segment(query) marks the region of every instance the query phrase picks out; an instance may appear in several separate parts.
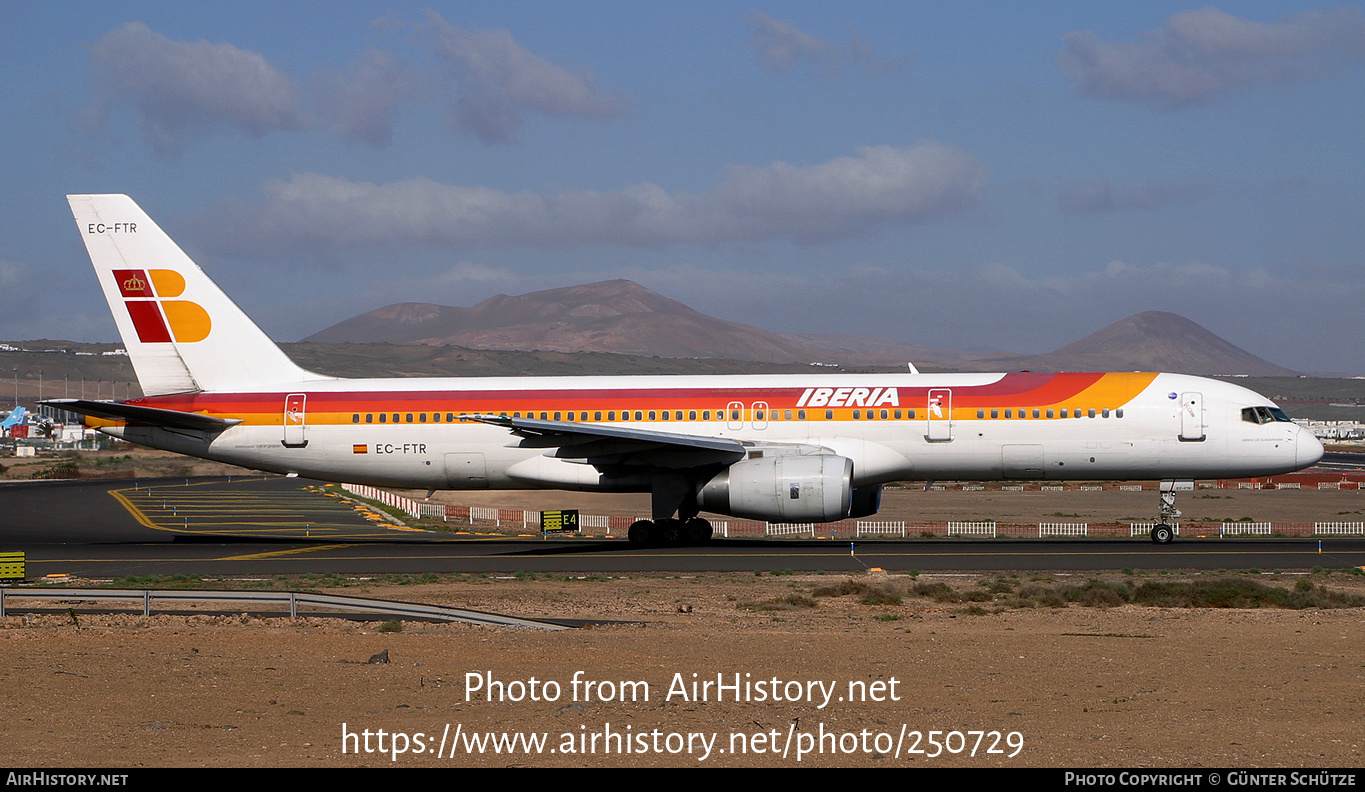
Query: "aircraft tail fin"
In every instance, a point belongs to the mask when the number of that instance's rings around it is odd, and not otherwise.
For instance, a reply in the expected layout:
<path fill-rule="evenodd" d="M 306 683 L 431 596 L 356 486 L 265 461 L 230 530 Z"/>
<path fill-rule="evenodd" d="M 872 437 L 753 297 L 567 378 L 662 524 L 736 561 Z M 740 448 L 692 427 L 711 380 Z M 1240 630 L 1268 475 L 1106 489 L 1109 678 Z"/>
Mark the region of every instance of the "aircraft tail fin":
<path fill-rule="evenodd" d="M 26 414 L 26 409 L 16 404 L 16 406 L 4 420 L 0 422 L 0 429 L 7 429 L 22 422 Z"/>
<path fill-rule="evenodd" d="M 328 378 L 300 368 L 246 316 L 133 200 L 124 195 L 69 195 L 68 201 L 144 393 L 150 395 L 197 391 L 238 390 Z"/>

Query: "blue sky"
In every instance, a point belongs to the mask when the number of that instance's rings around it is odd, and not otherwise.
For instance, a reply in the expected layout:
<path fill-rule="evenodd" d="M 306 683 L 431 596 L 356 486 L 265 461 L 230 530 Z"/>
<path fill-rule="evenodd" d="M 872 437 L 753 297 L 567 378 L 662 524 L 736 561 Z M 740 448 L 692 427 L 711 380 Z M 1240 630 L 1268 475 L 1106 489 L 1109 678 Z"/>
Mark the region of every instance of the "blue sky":
<path fill-rule="evenodd" d="M 858 333 L 941 347 L 1045 352 L 1140 310 L 1174 310 L 1268 360 L 1299 370 L 1365 374 L 1365 217 L 1365 15 L 1359 5 L 1115 3 L 663 3 L 72 3 L 6 4 L 0 89 L 0 339 L 116 337 L 63 198 L 66 193 L 129 193 L 277 340 L 293 341 L 365 310 L 404 300 L 469 305 L 488 297 L 624 276 L 716 316 L 781 332 Z"/>

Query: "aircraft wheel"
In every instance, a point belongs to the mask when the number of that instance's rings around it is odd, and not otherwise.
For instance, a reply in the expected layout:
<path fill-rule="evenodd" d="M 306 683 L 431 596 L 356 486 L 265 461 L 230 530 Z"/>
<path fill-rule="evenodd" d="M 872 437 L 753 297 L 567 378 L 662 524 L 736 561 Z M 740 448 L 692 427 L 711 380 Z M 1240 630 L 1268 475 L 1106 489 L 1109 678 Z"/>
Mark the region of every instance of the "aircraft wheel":
<path fill-rule="evenodd" d="M 698 545 L 702 545 L 711 541 L 713 534 L 713 528 L 709 521 L 699 517 L 695 517 L 685 522 L 686 534 L 689 544 Z"/>
<path fill-rule="evenodd" d="M 654 523 L 648 520 L 638 520 L 629 527 L 627 535 L 628 540 L 631 545 L 640 546 L 646 546 L 651 544 L 656 527 Z"/>
<path fill-rule="evenodd" d="M 681 521 L 672 519 L 659 521 L 659 528 L 661 531 L 663 543 L 669 546 L 675 546 L 683 544 L 686 533 L 684 525 Z"/>
<path fill-rule="evenodd" d="M 1171 543 L 1174 538 L 1174 530 L 1168 525 L 1163 523 L 1155 526 L 1151 532 L 1151 539 L 1154 543 L 1162 545 Z"/>

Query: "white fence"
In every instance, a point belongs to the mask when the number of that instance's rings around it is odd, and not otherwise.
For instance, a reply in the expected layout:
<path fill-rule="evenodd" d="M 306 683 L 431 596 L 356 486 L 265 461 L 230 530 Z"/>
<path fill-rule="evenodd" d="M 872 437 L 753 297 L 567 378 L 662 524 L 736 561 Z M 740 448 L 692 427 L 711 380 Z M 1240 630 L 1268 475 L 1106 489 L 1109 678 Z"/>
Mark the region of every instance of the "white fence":
<path fill-rule="evenodd" d="M 445 517 L 445 510 L 443 505 L 435 504 L 427 504 L 397 495 L 388 491 L 365 485 L 341 484 L 343 489 L 357 496 L 378 502 L 397 509 L 415 518 L 423 516 L 422 507 L 440 508 L 440 517 Z"/>
<path fill-rule="evenodd" d="M 781 523 L 766 523 L 765 535 L 770 536 L 800 536 L 808 533 L 813 538 L 815 534 L 816 526 L 812 523 L 799 524 Z"/>
<path fill-rule="evenodd" d="M 1088 535 L 1088 523 L 1039 523 L 1038 526 L 1040 538 L 1047 536 L 1079 536 L 1083 537 Z"/>
<path fill-rule="evenodd" d="M 1268 522 L 1223 522 L 1219 533 L 1226 535 L 1235 534 L 1268 535 L 1273 532 L 1273 524 Z"/>
<path fill-rule="evenodd" d="M 1365 522 L 1314 522 L 1314 535 L 1365 535 Z"/>
<path fill-rule="evenodd" d="M 947 532 L 948 536 L 957 535 L 980 535 L 996 537 L 996 523 L 992 521 L 972 522 L 960 522 L 948 521 L 947 526 Z"/>
<path fill-rule="evenodd" d="M 858 520 L 856 524 L 856 533 L 857 537 L 874 536 L 887 536 L 906 537 L 906 521 L 866 521 Z"/>

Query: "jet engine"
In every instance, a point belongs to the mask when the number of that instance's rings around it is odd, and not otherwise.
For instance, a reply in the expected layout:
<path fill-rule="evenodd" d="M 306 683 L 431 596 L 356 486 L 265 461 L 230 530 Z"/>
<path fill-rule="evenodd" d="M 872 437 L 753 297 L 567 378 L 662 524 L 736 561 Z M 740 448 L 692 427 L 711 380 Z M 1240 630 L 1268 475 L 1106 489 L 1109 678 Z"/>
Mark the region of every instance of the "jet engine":
<path fill-rule="evenodd" d="M 829 454 L 773 456 L 746 460 L 733 464 L 703 485 L 698 497 L 698 504 L 703 510 L 740 517 L 777 522 L 829 522 L 852 516 L 863 516 L 875 512 L 880 500 L 880 486 L 859 488 L 852 487 L 853 463 L 850 458 Z"/>

